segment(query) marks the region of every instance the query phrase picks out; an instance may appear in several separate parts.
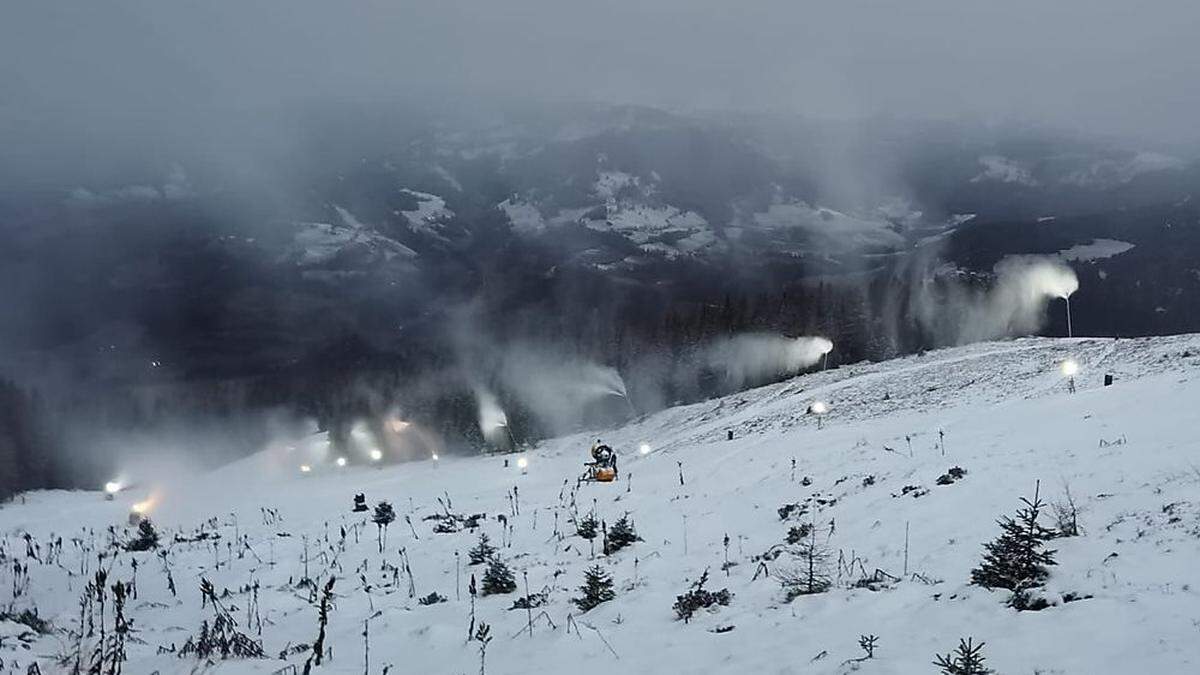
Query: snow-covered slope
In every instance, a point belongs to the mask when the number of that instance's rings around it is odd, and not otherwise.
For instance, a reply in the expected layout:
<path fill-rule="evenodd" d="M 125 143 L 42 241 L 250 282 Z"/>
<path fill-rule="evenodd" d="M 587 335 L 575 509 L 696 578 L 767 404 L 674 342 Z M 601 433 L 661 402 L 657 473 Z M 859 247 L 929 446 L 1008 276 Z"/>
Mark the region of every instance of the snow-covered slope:
<path fill-rule="evenodd" d="M 278 660 L 280 652 L 317 637 L 317 613 L 302 578 L 336 579 L 327 643 L 333 658 L 315 672 L 364 673 L 364 622 L 370 623 L 369 673 L 477 673 L 480 644 L 466 642 L 471 610 L 467 581 L 484 569 L 465 565 L 478 533 L 435 534 L 425 517 L 444 511 L 489 514 L 482 526 L 516 573 L 518 593 L 478 598 L 475 618 L 493 626 L 485 660 L 488 673 L 935 673 L 931 660 L 969 636 L 986 642 L 987 663 L 1001 673 L 1184 673 L 1200 671 L 1200 593 L 1193 580 L 1200 553 L 1200 476 L 1195 411 L 1200 400 L 1200 335 L 1139 340 L 1027 339 L 940 351 L 880 364 L 853 365 L 646 417 L 621 428 L 551 440 L 528 452 L 525 472 L 504 457 L 444 458 L 382 467 L 318 465 L 302 476 L 287 449 L 270 450 L 214 472 L 131 489 L 107 503 L 96 493 L 34 492 L 0 509 L 4 564 L 0 569 L 0 608 L 36 608 L 57 628 L 53 636 L 17 638 L 23 627 L 0 620 L 0 656 L 7 666 L 39 659 L 48 673 L 56 656 L 74 659 L 82 587 L 97 565 L 94 547 L 133 536 L 123 525 L 131 504 L 150 497 L 152 518 L 167 537 L 209 532 L 209 540 L 170 544 L 157 554 L 122 552 L 104 560 L 110 582 L 137 578 L 138 595 L 126 607 L 137 641 L 129 643 L 125 673 L 191 672 L 196 662 L 158 651 L 181 646 L 213 612 L 200 606 L 199 580 L 210 579 L 241 629 L 262 642 L 271 659 L 220 662 L 215 673 L 270 673 L 305 660 L 302 653 Z M 1020 613 L 1005 606 L 1006 593 L 968 585 L 970 571 L 998 530 L 994 518 L 1013 513 L 1039 480 L 1042 497 L 1060 502 L 1068 486 L 1080 510 L 1081 536 L 1054 540 L 1057 562 L 1046 584 L 1050 608 Z M 783 543 L 790 526 L 812 524 L 828 552 L 832 590 L 786 602 L 777 575 L 793 564 L 786 553 L 760 570 L 755 557 Z M 643 540 L 609 557 L 595 554 L 569 523 L 572 499 L 581 514 L 593 510 L 608 524 L 629 513 Z M 729 588 L 733 602 L 685 623 L 676 620 L 671 605 L 707 569 L 710 589 Z M 588 446 L 598 435 L 622 453 L 620 482 L 576 486 Z M 584 614 L 570 604 L 587 566 L 596 562 L 615 578 L 616 598 Z M 356 492 L 397 507 L 384 554 L 378 554 L 375 525 L 349 509 Z M 531 592 L 549 592 L 529 636 L 526 611 L 508 609 L 525 591 L 525 575 Z M 44 560 L 53 537 L 63 537 L 62 554 L 50 565 L 26 559 L 26 531 Z M 857 663 L 859 635 L 878 635 L 875 658 Z M 1081 365 L 1073 395 L 1058 366 L 1070 357 Z M 14 598 L 14 562 L 29 568 L 28 588 Z M 808 511 L 781 521 L 779 507 L 797 502 Z M 887 574 L 873 589 L 854 585 L 878 569 Z M 936 480 L 955 465 L 967 473 L 947 486 Z M 821 421 L 805 411 L 818 399 L 830 407 Z M 424 607 L 416 600 L 434 591 L 449 601 Z M 406 551 L 415 597 L 405 571 L 392 574 Z M 163 560 L 170 566 L 179 596 L 169 593 Z M 264 516 L 263 508 L 278 509 L 278 523 Z"/>

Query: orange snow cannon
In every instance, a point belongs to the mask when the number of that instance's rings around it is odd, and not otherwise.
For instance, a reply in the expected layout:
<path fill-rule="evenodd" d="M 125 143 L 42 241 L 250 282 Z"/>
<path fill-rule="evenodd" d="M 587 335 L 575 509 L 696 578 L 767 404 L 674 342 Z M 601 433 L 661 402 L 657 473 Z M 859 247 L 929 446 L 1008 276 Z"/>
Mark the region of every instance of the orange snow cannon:
<path fill-rule="evenodd" d="M 587 471 L 583 477 L 584 480 L 599 482 L 614 482 L 617 478 L 618 474 L 616 456 L 615 452 L 608 446 L 598 440 L 591 449 L 590 453 L 594 461 L 585 463 Z"/>

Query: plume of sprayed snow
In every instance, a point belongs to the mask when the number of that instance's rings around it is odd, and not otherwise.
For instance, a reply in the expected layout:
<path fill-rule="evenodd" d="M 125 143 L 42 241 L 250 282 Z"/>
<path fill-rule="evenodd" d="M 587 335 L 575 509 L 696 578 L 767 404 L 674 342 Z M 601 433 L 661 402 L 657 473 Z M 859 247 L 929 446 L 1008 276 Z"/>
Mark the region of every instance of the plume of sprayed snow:
<path fill-rule="evenodd" d="M 991 288 L 981 293 L 958 291 L 951 295 L 939 311 L 952 320 L 953 345 L 1034 333 L 1042 327 L 1048 303 L 1057 299 L 1066 299 L 1078 289 L 1078 279 L 1073 270 L 1057 259 L 1037 256 L 1020 256 L 1003 259 L 994 267 L 995 281 Z"/>
<path fill-rule="evenodd" d="M 508 425 L 507 416 L 492 393 L 480 387 L 476 387 L 475 394 L 478 405 L 479 427 L 486 437 L 497 432 Z"/>
<path fill-rule="evenodd" d="M 816 363 L 833 348 L 833 343 L 825 337 L 800 337 L 794 338 L 762 333 L 751 333 L 736 336 L 713 344 L 706 351 L 706 359 L 709 367 L 724 373 L 728 383 L 739 388 L 795 374 L 803 369 Z"/>
<path fill-rule="evenodd" d="M 591 406 L 607 398 L 627 398 L 626 384 L 617 370 L 585 359 L 546 347 L 518 346 L 505 351 L 500 369 L 500 379 L 505 389 L 513 394 L 548 429 L 560 432 L 575 428 L 586 421 Z"/>

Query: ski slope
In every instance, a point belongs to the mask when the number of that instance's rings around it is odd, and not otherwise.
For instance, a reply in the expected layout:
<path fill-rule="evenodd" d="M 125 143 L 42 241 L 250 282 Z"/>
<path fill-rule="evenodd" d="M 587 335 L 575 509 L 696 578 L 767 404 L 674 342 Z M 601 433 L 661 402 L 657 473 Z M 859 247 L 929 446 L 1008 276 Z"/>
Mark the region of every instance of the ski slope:
<path fill-rule="evenodd" d="M 487 673 L 933 673 L 933 655 L 953 650 L 961 636 L 985 642 L 986 663 L 1000 673 L 1200 673 L 1200 458 L 1196 411 L 1200 401 L 1200 335 L 1135 340 L 1023 339 L 937 351 L 884 363 L 851 365 L 644 417 L 626 426 L 550 440 L 529 451 L 524 472 L 508 457 L 444 458 L 376 468 L 327 464 L 301 475 L 287 450 L 272 449 L 210 473 L 187 473 L 124 491 L 109 503 L 97 492 L 32 492 L 0 508 L 0 609 L 36 608 L 57 630 L 39 637 L 13 621 L 0 621 L 0 659 L 14 673 L 39 660 L 43 672 L 60 672 L 75 659 L 82 586 L 113 525 L 120 540 L 133 536 L 125 522 L 132 504 L 151 498 L 150 516 L 166 538 L 207 530 L 211 539 L 164 547 L 179 596 L 171 594 L 157 553 L 121 553 L 105 561 L 111 580 L 136 578 L 138 593 L 126 610 L 134 625 L 125 673 L 265 673 L 302 671 L 306 653 L 273 658 L 317 636 L 317 611 L 300 579 L 336 580 L 326 642 L 333 657 L 313 673 L 477 673 L 480 669 L 479 643 L 466 641 L 471 608 L 467 557 L 478 533 L 435 534 L 426 516 L 441 512 L 448 496 L 456 513 L 488 513 L 482 526 L 516 574 L 518 593 L 478 598 L 475 617 L 493 626 L 486 657 Z M 1080 510 L 1081 536 L 1054 540 L 1058 560 L 1045 587 L 1054 607 L 1021 613 L 1004 606 L 1006 595 L 967 584 L 1000 515 L 1013 513 L 1039 480 L 1043 498 L 1059 501 L 1068 485 Z M 573 498 L 580 513 L 594 510 L 609 524 L 628 512 L 643 540 L 607 558 L 573 533 L 569 502 L 589 446 L 598 436 L 619 451 L 621 478 L 617 484 L 583 484 Z M 270 659 L 217 661 L 208 669 L 160 649 L 179 648 L 212 612 L 201 607 L 200 578 L 210 579 L 244 632 L 261 641 Z M 777 577 L 788 556 L 768 562 L 765 576 L 753 558 L 782 543 L 790 526 L 810 522 L 830 554 L 831 591 L 786 601 Z M 735 595 L 730 605 L 677 622 L 671 604 L 707 569 L 710 589 L 727 588 Z M 584 614 L 571 605 L 587 565 L 601 564 L 615 579 L 616 598 Z M 399 517 L 388 529 L 386 552 L 378 553 L 375 526 L 349 507 L 357 492 L 394 504 Z M 57 535 L 67 541 L 56 565 L 26 560 L 25 532 L 43 548 Z M 529 636 L 526 611 L 508 609 L 525 592 L 524 574 L 531 591 L 549 593 Z M 13 560 L 29 566 L 28 590 L 13 598 Z M 874 659 L 859 662 L 858 638 L 866 633 L 880 636 Z M 895 578 L 870 589 L 851 586 L 878 569 Z M 1076 393 L 1070 393 L 1059 365 L 1077 359 Z M 400 564 L 400 549 L 407 551 L 415 597 L 410 596 L 409 576 L 383 567 Z M 808 502 L 806 515 L 781 521 L 780 506 Z M 949 486 L 935 480 L 956 465 L 967 474 Z M 416 599 L 436 591 L 449 601 L 424 607 Z M 805 411 L 817 400 L 830 406 L 821 420 Z M 370 662 L 364 664 L 364 622 L 369 622 Z M 278 509 L 280 522 L 268 523 L 261 509 Z M 257 616 L 247 610 L 258 583 Z M 504 514 L 512 529 L 508 536 L 495 515 Z M 1101 386 L 1105 372 L 1117 377 L 1113 387 Z M 1060 603 L 1064 593 L 1087 599 Z"/>

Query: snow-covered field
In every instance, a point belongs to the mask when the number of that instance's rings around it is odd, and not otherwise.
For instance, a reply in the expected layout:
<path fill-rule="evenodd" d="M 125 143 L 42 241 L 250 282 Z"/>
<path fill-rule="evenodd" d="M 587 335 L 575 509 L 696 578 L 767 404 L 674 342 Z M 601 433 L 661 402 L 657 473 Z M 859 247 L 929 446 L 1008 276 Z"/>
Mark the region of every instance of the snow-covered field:
<path fill-rule="evenodd" d="M 442 512 L 448 498 L 455 513 L 488 513 L 482 525 L 516 574 L 517 593 L 478 598 L 475 617 L 493 627 L 485 665 L 488 673 L 934 673 L 933 656 L 953 649 L 961 636 L 984 642 L 988 665 L 1000 673 L 1200 673 L 1200 448 L 1200 335 L 1139 340 L 1025 339 L 939 351 L 883 363 L 848 366 L 645 417 L 622 428 L 551 440 L 528 452 L 525 472 L 503 457 L 443 458 L 384 467 L 319 465 L 303 476 L 286 450 L 267 451 L 220 470 L 132 488 L 106 503 L 100 493 L 31 493 L 0 508 L 0 609 L 13 614 L 34 606 L 55 631 L 40 637 L 13 621 L 0 621 L 0 660 L 22 674 L 35 658 L 46 674 L 75 659 L 81 594 L 103 548 L 110 583 L 136 577 L 137 595 L 125 608 L 133 627 L 124 673 L 198 673 L 197 661 L 161 651 L 180 647 L 213 612 L 201 606 L 200 579 L 209 579 L 241 630 L 262 643 L 269 659 L 217 661 L 208 673 L 266 673 L 302 671 L 306 653 L 278 654 L 317 637 L 317 610 L 302 579 L 336 579 L 326 642 L 333 657 L 313 672 L 474 673 L 480 670 L 479 642 L 466 642 L 471 607 L 467 556 L 479 533 L 436 534 L 425 517 Z M 1068 486 L 1079 508 L 1082 536 L 1054 540 L 1058 559 L 1045 586 L 1053 607 L 1022 613 L 1004 606 L 1007 595 L 967 584 L 1000 515 L 1012 514 L 1040 480 L 1042 497 L 1059 502 Z M 832 590 L 786 602 L 777 575 L 791 565 L 787 555 L 766 562 L 765 575 L 756 559 L 802 522 L 813 525 L 828 552 Z M 594 553 L 569 522 L 572 497 L 581 515 L 594 509 L 609 525 L 628 512 L 643 540 L 609 557 Z M 134 536 L 125 523 L 132 504 L 151 498 L 151 517 L 166 540 L 206 533 L 208 538 L 144 553 L 114 552 L 105 542 Z M 730 589 L 733 602 L 685 623 L 676 620 L 671 604 L 707 569 L 710 590 Z M 575 486 L 588 447 L 598 435 L 621 453 L 619 483 Z M 614 577 L 616 598 L 584 614 L 572 605 L 585 568 L 596 562 Z M 381 555 L 368 514 L 350 512 L 356 492 L 393 504 L 398 514 Z M 526 611 L 509 609 L 525 592 L 525 575 L 531 592 L 549 591 L 529 636 Z M 1079 362 L 1078 391 L 1070 394 L 1059 364 L 1071 357 Z M 858 639 L 868 633 L 879 637 L 874 659 L 859 661 Z M 781 505 L 807 504 L 807 514 L 780 520 Z M 853 586 L 878 569 L 887 574 L 874 589 Z M 967 473 L 951 485 L 936 480 L 955 465 Z M 818 399 L 830 407 L 821 420 L 805 412 Z M 434 591 L 449 599 L 427 607 L 416 601 Z M 364 622 L 370 623 L 369 668 L 364 663 Z M 28 566 L 28 584 L 14 578 L 14 565 Z M 412 574 L 398 570 L 404 548 Z M 112 632 L 111 597 L 103 620 Z M 179 595 L 168 590 L 167 564 Z M 47 551 L 62 536 L 61 555 Z M 1058 602 L 1067 593 L 1087 599 Z M 84 639 L 84 661 L 94 641 Z M 278 510 L 276 523 L 262 509 Z"/>

